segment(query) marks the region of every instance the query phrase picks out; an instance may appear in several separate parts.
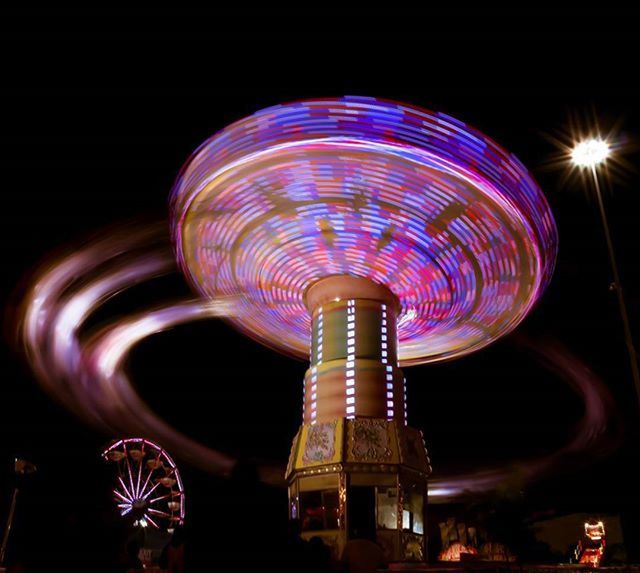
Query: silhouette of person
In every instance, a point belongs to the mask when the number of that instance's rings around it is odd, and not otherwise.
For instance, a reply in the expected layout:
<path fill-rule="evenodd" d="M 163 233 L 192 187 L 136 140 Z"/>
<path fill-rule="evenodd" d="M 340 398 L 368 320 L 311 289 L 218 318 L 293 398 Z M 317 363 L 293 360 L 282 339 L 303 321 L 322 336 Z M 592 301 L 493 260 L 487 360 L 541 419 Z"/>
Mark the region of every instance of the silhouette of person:
<path fill-rule="evenodd" d="M 125 561 L 123 569 L 126 573 L 135 573 L 143 569 L 143 564 L 139 557 L 140 548 L 141 548 L 140 542 L 136 539 L 132 539 L 127 543 Z"/>
<path fill-rule="evenodd" d="M 341 561 L 345 571 L 348 573 L 374 573 L 381 568 L 386 568 L 386 562 L 382 548 L 372 540 L 373 536 L 365 534 L 355 529 L 353 538 L 347 541 L 342 554 Z"/>
<path fill-rule="evenodd" d="M 171 539 L 163 549 L 160 559 L 160 566 L 169 573 L 184 573 L 184 531 L 182 527 L 178 526 L 174 530 Z"/>
<path fill-rule="evenodd" d="M 309 566 L 308 573 L 328 573 L 332 571 L 331 554 L 331 550 L 323 541 L 319 536 L 313 536 L 308 543 Z"/>

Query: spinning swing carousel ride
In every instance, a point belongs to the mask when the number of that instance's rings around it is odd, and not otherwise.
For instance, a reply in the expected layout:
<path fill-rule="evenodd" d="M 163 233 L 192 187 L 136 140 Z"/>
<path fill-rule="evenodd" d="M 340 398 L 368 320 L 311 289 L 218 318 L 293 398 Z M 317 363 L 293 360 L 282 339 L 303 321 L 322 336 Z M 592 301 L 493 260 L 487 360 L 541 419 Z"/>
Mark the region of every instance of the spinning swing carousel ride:
<path fill-rule="evenodd" d="M 184 167 L 172 194 L 173 228 L 177 254 L 188 279 L 205 298 L 238 297 L 232 323 L 249 335 L 282 352 L 311 360 L 304 381 L 303 423 L 293 445 L 287 472 L 291 516 L 339 550 L 350 536 L 374 534 L 392 560 L 424 559 L 424 520 L 430 464 L 420 432 L 407 425 L 405 380 L 399 366 L 453 359 L 482 348 L 514 328 L 525 317 L 551 277 L 558 237 L 546 198 L 521 164 L 489 139 L 452 118 L 399 104 L 362 98 L 302 102 L 270 108 L 234 124 L 205 143 Z"/>
<path fill-rule="evenodd" d="M 304 378 L 302 423 L 293 443 L 286 474 L 290 517 L 301 520 L 306 535 L 318 535 L 339 551 L 349 538 L 365 533 L 376 538 L 391 560 L 424 560 L 427 481 L 432 469 L 420 431 L 409 426 L 406 414 L 406 383 L 401 367 L 453 359 L 479 350 L 513 330 L 531 309 L 552 277 L 558 235 L 550 208 L 540 188 L 518 160 L 486 136 L 450 116 L 399 103 L 359 96 L 291 103 L 264 109 L 227 127 L 202 144 L 182 169 L 171 195 L 171 226 L 178 263 L 200 298 L 145 312 L 115 324 L 84 341 L 78 329 L 95 307 L 127 286 L 173 270 L 171 253 L 148 246 L 158 241 L 153 232 L 116 234 L 73 255 L 38 281 L 23 313 L 22 335 L 31 363 L 45 385 L 69 407 L 112 432 L 147 436 L 207 471 L 228 475 L 235 462 L 232 457 L 205 447 L 172 429 L 148 409 L 129 384 L 124 365 L 128 351 L 144 337 L 184 321 L 219 316 L 252 338 L 280 352 L 311 361 Z M 457 487 L 494 487 L 495 477 L 479 476 L 433 491 L 431 495 L 454 495 Z M 74 277 L 93 272 L 97 278 L 79 286 Z"/>

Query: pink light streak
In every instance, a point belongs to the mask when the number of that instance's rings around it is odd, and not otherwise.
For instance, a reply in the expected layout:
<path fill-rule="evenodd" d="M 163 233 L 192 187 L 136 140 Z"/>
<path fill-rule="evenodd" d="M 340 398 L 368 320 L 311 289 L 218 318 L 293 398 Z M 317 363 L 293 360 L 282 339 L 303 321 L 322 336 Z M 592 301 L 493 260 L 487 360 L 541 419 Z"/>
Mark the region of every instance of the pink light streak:
<path fill-rule="evenodd" d="M 218 301 L 184 300 L 117 321 L 90 336 L 80 336 L 81 327 L 102 304 L 126 288 L 175 271 L 175 263 L 163 231 L 158 227 L 124 228 L 110 236 L 98 239 L 57 261 L 53 261 L 37 275 L 24 301 L 18 325 L 18 334 L 29 362 L 43 388 L 76 414 L 111 435 L 143 435 L 162 443 L 165 448 L 182 453 L 193 464 L 209 472 L 228 475 L 235 464 L 233 457 L 202 446 L 174 429 L 152 412 L 133 389 L 123 368 L 123 362 L 133 346 L 145 337 L 185 322 L 229 315 L 234 307 L 230 300 Z M 131 481 L 129 490 L 134 493 L 133 476 L 129 476 Z"/>

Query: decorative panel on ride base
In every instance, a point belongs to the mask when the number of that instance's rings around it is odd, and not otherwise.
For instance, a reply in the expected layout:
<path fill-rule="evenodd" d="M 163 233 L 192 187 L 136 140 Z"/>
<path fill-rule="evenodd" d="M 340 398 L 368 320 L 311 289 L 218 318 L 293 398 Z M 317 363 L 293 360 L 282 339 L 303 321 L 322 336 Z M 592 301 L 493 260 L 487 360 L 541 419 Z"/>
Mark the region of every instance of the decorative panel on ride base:
<path fill-rule="evenodd" d="M 320 537 L 339 556 L 347 541 L 367 530 L 369 538 L 374 538 L 383 549 L 388 561 L 423 561 L 426 553 L 426 538 L 424 530 L 427 496 L 427 479 L 431 469 L 421 432 L 398 421 L 375 418 L 358 417 L 353 419 L 342 418 L 331 421 L 303 425 L 294 440 L 286 474 L 289 485 L 290 517 L 300 520 L 303 538 Z M 370 516 L 370 522 L 366 523 L 366 516 Z"/>

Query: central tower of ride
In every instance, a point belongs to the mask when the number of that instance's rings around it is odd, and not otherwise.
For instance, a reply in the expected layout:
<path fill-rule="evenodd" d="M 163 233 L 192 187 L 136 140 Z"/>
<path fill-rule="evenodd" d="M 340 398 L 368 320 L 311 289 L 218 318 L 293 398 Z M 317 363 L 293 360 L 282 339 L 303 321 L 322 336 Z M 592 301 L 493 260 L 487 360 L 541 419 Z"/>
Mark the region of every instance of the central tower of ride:
<path fill-rule="evenodd" d="M 398 365 L 396 320 L 400 311 L 400 303 L 390 290 L 367 279 L 345 275 L 323 278 L 308 289 L 305 302 L 312 318 L 311 365 L 305 376 L 303 418 L 305 424 L 316 424 L 342 418 L 369 417 L 405 421 L 404 380 Z"/>
<path fill-rule="evenodd" d="M 291 518 L 300 518 L 303 534 L 319 536 L 338 553 L 349 538 L 362 537 L 377 540 L 391 560 L 423 560 L 425 553 L 425 522 L 429 463 L 421 433 L 407 426 L 405 380 L 398 361 L 397 321 L 401 308 L 398 298 L 387 288 L 368 279 L 343 275 L 320 279 L 306 291 L 305 302 L 312 318 L 311 363 L 304 380 L 303 424 L 294 441 L 287 472 Z"/>

